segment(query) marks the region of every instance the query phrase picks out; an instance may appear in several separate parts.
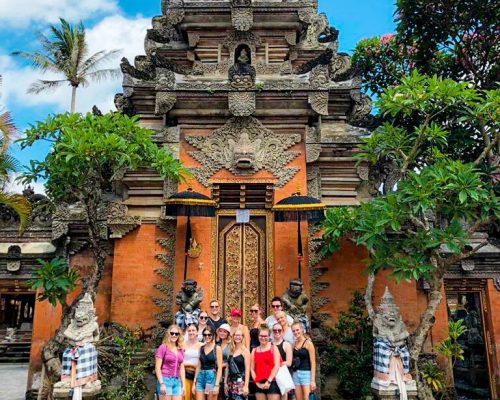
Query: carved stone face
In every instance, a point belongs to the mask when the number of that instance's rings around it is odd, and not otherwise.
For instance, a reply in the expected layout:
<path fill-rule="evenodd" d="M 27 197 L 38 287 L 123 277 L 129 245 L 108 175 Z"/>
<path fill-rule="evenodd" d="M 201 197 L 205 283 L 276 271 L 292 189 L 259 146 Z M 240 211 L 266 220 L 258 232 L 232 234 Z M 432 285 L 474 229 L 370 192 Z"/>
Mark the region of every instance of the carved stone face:
<path fill-rule="evenodd" d="M 252 76 L 247 74 L 233 74 L 231 82 L 231 86 L 236 89 L 245 89 L 252 88 L 253 84 Z"/>
<path fill-rule="evenodd" d="M 258 144 L 260 144 L 260 140 L 256 140 L 253 144 L 251 141 L 247 132 L 242 132 L 242 133 L 237 143 L 233 141 L 229 144 L 233 146 L 233 164 L 236 169 L 246 171 L 254 169 L 255 157 L 256 152 Z"/>
<path fill-rule="evenodd" d="M 299 297 L 302 292 L 303 288 L 303 284 L 301 282 L 294 280 L 296 281 L 291 281 L 289 285 L 289 292 L 292 297 Z"/>
<path fill-rule="evenodd" d="M 247 51 L 245 48 L 243 48 L 238 58 L 238 62 L 245 64 L 247 64 L 249 61 L 249 59 Z"/>
<path fill-rule="evenodd" d="M 80 328 L 90 323 L 91 321 L 91 313 L 87 310 L 82 309 L 78 307 L 75 311 L 75 318 L 76 326 Z"/>
<path fill-rule="evenodd" d="M 398 312 L 395 310 L 387 309 L 382 311 L 382 315 L 381 316 L 383 325 L 387 327 L 392 329 L 396 327 L 398 325 L 400 317 Z"/>
<path fill-rule="evenodd" d="M 197 286 L 197 282 L 192 280 L 187 280 L 183 283 L 183 287 L 182 289 L 185 294 L 189 296 L 190 296 L 196 292 Z"/>

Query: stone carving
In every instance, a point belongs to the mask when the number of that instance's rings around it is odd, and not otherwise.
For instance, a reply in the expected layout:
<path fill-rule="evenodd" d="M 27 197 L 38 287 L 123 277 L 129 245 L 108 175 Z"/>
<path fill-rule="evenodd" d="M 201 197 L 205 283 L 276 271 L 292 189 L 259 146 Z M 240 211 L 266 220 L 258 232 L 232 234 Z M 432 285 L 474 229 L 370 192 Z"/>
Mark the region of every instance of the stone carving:
<path fill-rule="evenodd" d="M 15 335 L 16 333 L 16 328 L 6 328 L 6 333 L 5 340 L 10 342 L 14 342 L 16 339 Z"/>
<path fill-rule="evenodd" d="M 157 283 L 152 286 L 161 293 L 161 297 L 153 296 L 152 300 L 155 305 L 160 308 L 159 312 L 155 311 L 154 316 L 158 322 L 173 321 L 172 306 L 174 302 L 174 288 L 173 284 L 174 280 L 175 258 L 175 239 L 177 223 L 175 219 L 160 219 L 157 225 L 163 232 L 162 237 L 158 238 L 157 241 L 161 247 L 161 251 L 156 255 L 156 259 L 161 262 L 161 266 L 155 269 L 155 273 L 160 277 L 162 283 Z M 160 339 L 164 336 L 165 328 L 159 323 L 154 329 L 152 334 L 154 339 Z M 177 184 L 174 188 L 177 189 Z"/>
<path fill-rule="evenodd" d="M 175 86 L 175 74 L 172 70 L 165 68 L 157 68 L 156 71 L 156 85 L 155 89 L 158 90 L 164 90 L 173 89 Z"/>
<path fill-rule="evenodd" d="M 256 100 L 254 92 L 229 92 L 228 95 L 228 100 L 229 110 L 233 116 L 240 116 L 238 117 L 248 116 L 252 115 L 256 109 Z"/>
<path fill-rule="evenodd" d="M 239 175 L 243 174 L 247 175 L 263 170 L 269 171 L 278 178 L 277 186 L 281 187 L 289 181 L 299 170 L 295 167 L 285 167 L 288 163 L 295 159 L 300 153 L 296 151 L 286 151 L 291 147 L 301 141 L 301 134 L 278 135 L 263 126 L 255 117 L 233 117 L 222 127 L 216 130 L 210 135 L 194 135 L 186 136 L 186 141 L 198 150 L 189 152 L 191 156 L 203 165 L 191 169 L 196 178 L 205 186 L 209 187 L 208 178 L 220 170 L 225 168 L 235 174 Z M 245 148 L 245 153 L 239 150 Z M 244 164 L 246 168 L 241 168 Z"/>
<path fill-rule="evenodd" d="M 329 67 L 328 65 L 324 65 L 320 64 L 312 69 L 309 76 L 309 80 L 311 88 L 315 89 L 328 88 L 330 80 Z"/>
<path fill-rule="evenodd" d="M 177 100 L 177 95 L 173 92 L 157 92 L 155 102 L 155 115 L 163 115 L 167 113 L 173 108 Z"/>
<path fill-rule="evenodd" d="M 318 39 L 319 44 L 320 43 L 336 43 L 338 42 L 339 32 L 340 31 L 333 27 L 327 27 L 320 35 Z"/>
<path fill-rule="evenodd" d="M 190 243 L 189 248 L 187 254 L 189 257 L 194 259 L 199 257 L 201 253 L 202 249 L 202 245 L 197 242 L 195 238 L 190 238 Z"/>
<path fill-rule="evenodd" d="M 6 268 L 8 272 L 12 273 L 19 272 L 21 267 L 21 250 L 20 246 L 16 245 L 14 245 L 9 247 L 7 251 L 7 257 Z"/>
<path fill-rule="evenodd" d="M 328 115 L 329 91 L 322 91 L 320 92 L 313 92 L 309 94 L 308 101 L 314 111 L 321 115 Z"/>
<path fill-rule="evenodd" d="M 114 98 L 114 103 L 117 110 L 119 112 L 123 114 L 128 116 L 132 116 L 136 114 L 134 106 L 130 98 L 129 97 L 125 97 L 123 93 L 117 93 Z"/>
<path fill-rule="evenodd" d="M 353 125 L 355 125 L 363 122 L 370 113 L 372 108 L 372 102 L 370 98 L 364 94 L 358 89 L 352 90 L 350 94 L 351 98 L 354 102 L 352 109 L 348 117 L 348 122 Z"/>
<path fill-rule="evenodd" d="M 246 48 L 242 47 L 238 55 L 237 61 L 229 70 L 229 79 L 231 83 L 231 87 L 238 90 L 243 90 L 253 88 L 254 84 L 255 84 L 256 72 L 254 67 L 250 65 L 250 60 L 248 52 Z"/>
<path fill-rule="evenodd" d="M 292 65 L 289 59 L 280 63 L 268 64 L 262 61 L 257 62 L 256 66 L 256 70 L 259 75 L 291 75 L 293 71 L 292 70 Z"/>
<path fill-rule="evenodd" d="M 162 0 L 161 8 L 162 10 L 162 14 L 166 16 L 168 20 L 168 23 L 172 25 L 176 25 L 180 23 L 184 18 L 185 14 L 184 7 L 184 0 Z"/>
<path fill-rule="evenodd" d="M 247 7 L 252 5 L 252 0 L 231 0 L 231 6 L 235 7 Z"/>
<path fill-rule="evenodd" d="M 289 287 L 283 295 L 282 298 L 284 305 L 285 311 L 296 320 L 300 321 L 304 327 L 305 331 L 308 332 L 309 330 L 309 322 L 307 316 L 307 304 L 309 303 L 309 299 L 303 291 L 303 282 L 299 279 L 294 279 L 289 282 Z"/>
<path fill-rule="evenodd" d="M 344 53 L 339 53 L 332 57 L 329 66 L 330 80 L 335 81 L 339 80 L 346 74 L 350 71 L 352 65 L 350 57 Z"/>
<path fill-rule="evenodd" d="M 229 70 L 229 63 L 225 60 L 220 63 L 204 63 L 196 59 L 193 63 L 192 75 L 227 75 Z"/>
<path fill-rule="evenodd" d="M 232 8 L 231 12 L 232 18 L 232 26 L 239 31 L 249 31 L 252 27 L 254 22 L 253 15 L 253 10 L 250 8 L 245 8 L 239 7 L 237 8 Z"/>
<path fill-rule="evenodd" d="M 199 306 L 203 299 L 203 295 L 200 289 L 197 288 L 197 282 L 191 279 L 188 279 L 183 282 L 181 290 L 176 296 L 176 303 L 179 307 L 179 311 L 175 314 L 175 323 L 184 330 L 186 326 L 192 323 L 198 323 L 198 316 L 200 312 Z"/>
<path fill-rule="evenodd" d="M 256 48 L 261 46 L 262 44 L 261 38 L 257 35 L 251 32 L 241 31 L 236 31 L 228 34 L 223 44 L 228 50 L 230 54 L 230 65 L 235 64 L 235 50 L 239 45 L 244 44 L 248 46 L 251 50 L 251 54 L 255 54 Z"/>
<path fill-rule="evenodd" d="M 73 400 L 81 400 L 83 395 L 96 395 L 101 389 L 101 383 L 97 378 L 97 351 L 94 343 L 99 340 L 99 328 L 92 299 L 87 292 L 76 306 L 75 314 L 66 330 L 65 329 L 64 335 L 71 347 L 67 348 L 63 354 L 62 370 L 61 382 L 54 384 L 54 395 L 56 398 L 67 397 L 71 388 L 73 391 Z"/>
<path fill-rule="evenodd" d="M 385 291 L 373 322 L 374 350 L 373 360 L 374 364 L 374 376 L 371 386 L 375 394 L 384 399 L 384 392 L 394 392 L 396 388 L 399 390 L 399 399 L 404 400 L 408 399 L 408 395 L 416 391 L 416 384 L 409 373 L 409 351 L 406 343 L 409 335 L 393 297 L 387 287 Z"/>
<path fill-rule="evenodd" d="M 318 129 L 315 127 L 311 127 L 307 126 L 306 129 L 306 163 L 312 163 L 318 160 L 321 152 L 322 148 L 320 141 Z"/>
<path fill-rule="evenodd" d="M 313 7 L 304 8 L 298 11 L 299 19 L 307 24 L 307 30 L 305 35 L 302 39 L 300 43 L 300 47 L 311 47 L 315 48 L 319 46 L 319 38 L 321 34 L 325 34 L 329 33 L 328 26 L 328 21 L 326 15 L 323 13 L 318 15 Z"/>
<path fill-rule="evenodd" d="M 127 215 L 128 207 L 120 202 L 111 202 L 108 207 L 107 218 L 107 224 L 110 231 L 110 238 L 121 238 L 134 229 L 141 225 L 141 217 L 137 216 L 131 216 Z"/>

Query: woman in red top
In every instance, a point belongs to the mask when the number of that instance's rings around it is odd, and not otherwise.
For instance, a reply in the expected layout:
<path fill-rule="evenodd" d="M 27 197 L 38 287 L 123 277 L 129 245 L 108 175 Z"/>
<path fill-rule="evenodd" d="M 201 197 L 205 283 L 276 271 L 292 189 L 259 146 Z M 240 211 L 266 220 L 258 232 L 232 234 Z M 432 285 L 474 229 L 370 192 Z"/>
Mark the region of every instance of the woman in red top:
<path fill-rule="evenodd" d="M 280 400 L 281 393 L 275 379 L 277 373 L 281 363 L 279 351 L 276 348 L 270 341 L 270 330 L 266 325 L 260 327 L 259 332 L 259 341 L 260 345 L 253 350 L 251 354 L 251 375 L 256 387 L 255 394 L 257 400 Z"/>

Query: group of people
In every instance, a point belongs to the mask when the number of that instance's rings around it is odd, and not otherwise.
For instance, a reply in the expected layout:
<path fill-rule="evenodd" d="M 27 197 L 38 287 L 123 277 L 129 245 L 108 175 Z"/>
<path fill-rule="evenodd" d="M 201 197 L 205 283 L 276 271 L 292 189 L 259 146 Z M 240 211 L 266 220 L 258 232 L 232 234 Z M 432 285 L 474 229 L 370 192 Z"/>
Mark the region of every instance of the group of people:
<path fill-rule="evenodd" d="M 260 306 L 256 304 L 249 308 L 251 323 L 250 328 L 242 323 L 242 311 L 238 308 L 232 308 L 227 322 L 221 315 L 221 306 L 217 300 L 211 300 L 209 312 L 201 311 L 198 317 L 198 324 L 192 323 L 186 327 L 184 333 L 178 325 L 171 325 L 167 330 L 162 343 L 155 352 L 155 370 L 157 381 L 157 393 L 160 400 L 244 400 L 253 395 L 258 400 L 286 400 L 294 393 L 296 400 L 308 400 L 310 392 L 316 389 L 315 377 L 316 365 L 315 348 L 302 323 L 295 321 L 283 311 L 283 303 L 280 297 L 274 297 L 271 302 L 272 312 L 264 321 Z M 286 390 L 283 394 L 276 378 L 280 368 L 287 368 L 292 376 L 295 389 L 290 394 Z"/>

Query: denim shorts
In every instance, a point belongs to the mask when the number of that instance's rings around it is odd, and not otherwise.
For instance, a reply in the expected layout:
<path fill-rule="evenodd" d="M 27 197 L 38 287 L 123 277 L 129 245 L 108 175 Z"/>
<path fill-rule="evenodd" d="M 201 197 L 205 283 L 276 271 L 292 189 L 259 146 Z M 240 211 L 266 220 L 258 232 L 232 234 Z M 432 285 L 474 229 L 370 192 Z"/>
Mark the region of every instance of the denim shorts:
<path fill-rule="evenodd" d="M 311 384 L 311 371 L 305 370 L 298 370 L 293 373 L 293 381 L 295 385 L 297 385 L 306 386 Z"/>
<path fill-rule="evenodd" d="M 196 382 L 196 392 L 204 392 L 208 384 L 210 391 L 212 391 L 216 383 L 216 371 L 214 370 L 200 370 L 197 377 Z"/>
<path fill-rule="evenodd" d="M 163 381 L 166 387 L 166 395 L 169 395 L 178 396 L 182 395 L 182 388 L 180 378 L 174 377 L 169 377 L 163 376 Z M 159 397 L 161 395 L 160 390 L 160 384 L 157 383 L 157 393 Z"/>

